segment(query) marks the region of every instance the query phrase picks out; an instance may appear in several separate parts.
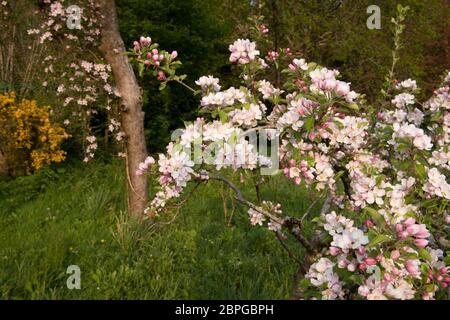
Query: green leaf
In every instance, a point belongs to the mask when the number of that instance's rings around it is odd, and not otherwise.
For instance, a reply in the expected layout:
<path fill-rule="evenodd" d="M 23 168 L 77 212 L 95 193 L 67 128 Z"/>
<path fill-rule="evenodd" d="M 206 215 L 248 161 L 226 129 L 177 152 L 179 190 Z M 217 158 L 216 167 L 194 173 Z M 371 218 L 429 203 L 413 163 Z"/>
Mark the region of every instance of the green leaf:
<path fill-rule="evenodd" d="M 420 164 L 415 164 L 415 169 L 417 173 L 421 179 L 426 179 L 427 177 L 426 171 L 424 166 Z"/>
<path fill-rule="evenodd" d="M 438 112 L 434 113 L 432 117 L 431 116 L 431 121 L 435 122 L 436 121 L 440 119 L 441 119 L 442 114 L 439 110 Z"/>
<path fill-rule="evenodd" d="M 362 285 L 364 281 L 362 276 L 358 276 L 354 274 L 350 276 L 349 279 L 353 281 L 353 282 L 357 284 Z"/>
<path fill-rule="evenodd" d="M 374 209 L 370 207 L 365 207 L 363 210 L 367 212 L 377 224 L 379 226 L 384 227 L 386 222 L 385 221 L 384 217 L 377 211 Z"/>
<path fill-rule="evenodd" d="M 444 262 L 446 265 L 450 265 L 450 252 L 447 252 L 447 254 L 444 258 Z"/>
<path fill-rule="evenodd" d="M 359 111 L 359 106 L 355 103 L 353 103 L 349 105 L 349 109 Z"/>
<path fill-rule="evenodd" d="M 301 280 L 299 284 L 300 287 L 303 288 L 308 288 L 311 284 L 310 280 L 306 278 L 305 278 Z"/>
<path fill-rule="evenodd" d="M 339 179 L 344 175 L 345 171 L 343 170 L 339 171 L 335 176 L 335 180 L 338 180 Z"/>
<path fill-rule="evenodd" d="M 144 73 L 145 67 L 145 65 L 141 63 L 140 63 L 138 67 L 138 71 L 139 77 L 141 77 L 142 78 Z"/>
<path fill-rule="evenodd" d="M 380 244 L 389 240 L 391 239 L 387 236 L 382 234 L 379 234 L 369 242 L 368 247 L 372 247 Z"/>
<path fill-rule="evenodd" d="M 310 117 L 308 118 L 304 121 L 304 127 L 308 132 L 311 131 L 311 130 L 314 126 L 315 121 L 314 118 Z"/>
<path fill-rule="evenodd" d="M 438 206 L 438 204 L 436 200 L 437 199 L 428 199 L 426 200 L 421 202 L 421 205 L 426 208 L 428 209 L 431 208 Z"/>
<path fill-rule="evenodd" d="M 228 122 L 228 114 L 222 110 L 219 110 L 219 116 L 222 123 L 224 123 Z"/>
<path fill-rule="evenodd" d="M 430 267 L 426 264 L 424 263 L 422 264 L 421 264 L 420 268 L 422 273 L 427 274 L 428 274 L 429 268 Z"/>
<path fill-rule="evenodd" d="M 376 181 L 376 185 L 378 186 L 382 183 L 385 178 L 385 176 L 383 175 L 379 175 L 378 177 L 377 175 Z"/>
<path fill-rule="evenodd" d="M 434 292 L 435 290 L 435 285 L 433 284 L 427 284 L 425 288 L 427 292 Z"/>
<path fill-rule="evenodd" d="M 425 249 L 423 248 L 418 249 L 420 257 L 429 262 L 433 261 L 432 260 L 432 257 L 430 253 Z"/>

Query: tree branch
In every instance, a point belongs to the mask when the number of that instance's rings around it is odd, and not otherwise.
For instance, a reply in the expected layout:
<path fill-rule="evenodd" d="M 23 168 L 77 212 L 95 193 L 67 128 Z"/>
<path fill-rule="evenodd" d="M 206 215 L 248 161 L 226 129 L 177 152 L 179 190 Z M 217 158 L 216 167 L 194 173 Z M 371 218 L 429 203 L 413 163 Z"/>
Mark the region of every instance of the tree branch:
<path fill-rule="evenodd" d="M 302 244 L 309 254 L 313 254 L 317 252 L 309 240 L 301 234 L 301 221 L 296 218 L 289 218 L 283 219 L 278 217 L 271 213 L 266 211 L 250 202 L 243 197 L 242 193 L 239 188 L 229 180 L 221 176 L 209 176 L 209 180 L 214 180 L 221 181 L 228 185 L 235 193 L 235 199 L 242 204 L 262 214 L 270 220 L 279 224 L 286 227 L 293 236 Z"/>

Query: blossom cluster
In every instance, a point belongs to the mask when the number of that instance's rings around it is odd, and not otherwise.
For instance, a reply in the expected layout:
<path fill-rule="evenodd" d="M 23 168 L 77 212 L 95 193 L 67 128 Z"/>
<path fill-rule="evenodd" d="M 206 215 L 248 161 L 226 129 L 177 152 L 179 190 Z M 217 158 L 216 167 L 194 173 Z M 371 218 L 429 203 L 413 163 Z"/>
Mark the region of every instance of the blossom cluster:
<path fill-rule="evenodd" d="M 283 175 L 295 184 L 329 194 L 331 198 L 331 207 L 314 221 L 323 227 L 326 243 L 314 255 L 303 285 L 308 297 L 326 299 L 364 298 L 369 299 L 427 299 L 442 298 L 448 285 L 448 258 L 439 246 L 448 234 L 449 166 L 450 101 L 449 94 L 449 75 L 440 89 L 425 103 L 419 104 L 415 95 L 418 89 L 416 81 L 409 79 L 396 83 L 383 111 L 374 111 L 351 87 L 349 83 L 339 80 L 339 73 L 297 57 L 291 60 L 283 71 L 284 78 L 283 91 L 267 81 L 256 45 L 249 40 L 240 39 L 230 46 L 230 60 L 243 68 L 241 88 L 221 89 L 219 80 L 210 76 L 201 78 L 195 83 L 201 87 L 200 109 L 211 118 L 206 116 L 186 125 L 180 136 L 167 147 L 167 154 L 159 156 L 160 188 L 149 209 L 149 215 L 161 211 L 168 201 L 179 196 L 190 180 L 208 181 L 208 169 L 257 170 L 271 163 L 266 156 L 259 154 L 256 144 L 243 138 L 246 132 L 271 127 L 280 141 L 277 151 Z M 287 226 L 283 221 L 290 221 L 279 206 L 265 201 L 247 211 L 252 225 L 265 227 L 281 235 Z"/>
<path fill-rule="evenodd" d="M 159 49 L 158 43 L 153 42 L 150 37 L 141 36 L 139 39 L 133 42 L 133 49 L 128 52 L 129 56 L 133 57 L 133 61 L 137 62 L 139 67 L 139 75 L 142 77 L 146 71 L 152 73 L 157 79 L 159 81 L 163 83 L 171 79 L 174 73 L 174 71 L 181 63 L 180 61 L 176 60 L 178 56 L 178 51 L 173 51 L 170 53 L 164 50 Z"/>
<path fill-rule="evenodd" d="M 248 39 L 242 40 L 244 39 L 239 39 L 229 46 L 230 53 L 231 51 L 230 60 L 232 62 L 236 62 L 243 65 L 248 63 L 256 59 L 256 57 L 260 54 L 259 50 L 256 50 L 256 43 L 252 42 Z"/>

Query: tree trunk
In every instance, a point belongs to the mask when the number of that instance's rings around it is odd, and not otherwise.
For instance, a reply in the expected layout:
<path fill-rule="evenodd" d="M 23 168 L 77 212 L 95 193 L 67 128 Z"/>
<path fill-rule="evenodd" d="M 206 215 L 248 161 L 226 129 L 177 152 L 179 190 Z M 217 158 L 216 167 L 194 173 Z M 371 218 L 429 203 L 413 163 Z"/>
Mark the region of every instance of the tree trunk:
<path fill-rule="evenodd" d="M 0 149 L 0 176 L 4 176 L 8 175 L 9 169 L 7 160 L 6 156 Z"/>
<path fill-rule="evenodd" d="M 123 130 L 126 135 L 126 145 L 127 161 L 126 165 L 128 186 L 128 208 L 131 215 L 137 217 L 141 217 L 148 202 L 148 183 L 145 176 L 137 176 L 135 173 L 138 168 L 139 163 L 143 162 L 147 155 L 144 132 L 144 113 L 142 110 L 142 91 L 138 84 L 136 77 L 130 64 L 127 57 L 124 54 L 125 50 L 125 46 L 120 34 L 119 29 L 115 1 L 113 0 L 99 0 L 98 5 L 103 18 L 101 34 L 102 40 L 100 49 L 103 53 L 106 60 L 111 65 L 113 74 L 117 88 L 121 96 L 121 122 Z"/>

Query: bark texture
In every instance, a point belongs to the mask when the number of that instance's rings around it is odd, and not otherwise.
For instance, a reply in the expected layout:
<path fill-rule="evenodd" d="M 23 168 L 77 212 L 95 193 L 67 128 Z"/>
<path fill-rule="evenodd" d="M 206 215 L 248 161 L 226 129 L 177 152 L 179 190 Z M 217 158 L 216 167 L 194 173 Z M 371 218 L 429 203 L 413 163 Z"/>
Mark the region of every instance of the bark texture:
<path fill-rule="evenodd" d="M 2 151 L 0 149 L 0 176 L 4 176 L 8 175 L 9 168 L 8 165 L 6 157 Z"/>
<path fill-rule="evenodd" d="M 148 183 L 146 178 L 135 174 L 139 164 L 144 161 L 147 155 L 144 132 L 144 113 L 142 109 L 142 91 L 138 84 L 136 77 L 125 53 L 125 46 L 120 34 L 115 0 L 98 0 L 97 3 L 103 20 L 101 34 L 102 39 L 100 49 L 107 61 L 111 66 L 115 82 L 118 90 L 121 96 L 121 122 L 123 130 L 126 135 L 127 170 L 128 192 L 128 205 L 129 213 L 133 216 L 138 217 L 142 216 L 148 201 Z"/>

